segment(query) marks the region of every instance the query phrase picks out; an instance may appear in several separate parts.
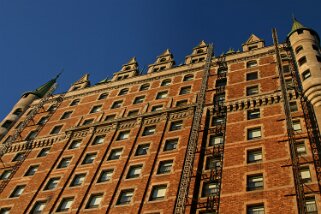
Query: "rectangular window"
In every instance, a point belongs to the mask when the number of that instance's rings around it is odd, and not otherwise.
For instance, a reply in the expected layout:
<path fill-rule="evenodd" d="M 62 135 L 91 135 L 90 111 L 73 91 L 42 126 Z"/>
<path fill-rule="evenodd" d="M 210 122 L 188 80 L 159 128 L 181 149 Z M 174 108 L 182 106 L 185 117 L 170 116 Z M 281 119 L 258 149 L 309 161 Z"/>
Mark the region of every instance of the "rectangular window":
<path fill-rule="evenodd" d="M 122 153 L 122 149 L 121 148 L 119 149 L 115 149 L 111 150 L 111 152 L 108 158 L 108 160 L 114 160 L 119 159 Z"/>
<path fill-rule="evenodd" d="M 283 68 L 283 73 L 289 73 L 290 71 L 290 66 L 288 65 L 284 65 Z"/>
<path fill-rule="evenodd" d="M 95 137 L 93 143 L 92 141 L 92 145 L 96 145 L 103 144 L 104 143 L 105 135 L 100 135 Z"/>
<path fill-rule="evenodd" d="M 318 212 L 318 210 L 316 202 L 315 197 L 306 197 L 305 200 L 306 210 L 307 212 L 305 213 L 310 214 L 317 214 Z"/>
<path fill-rule="evenodd" d="M 136 148 L 135 156 L 146 155 L 149 149 L 150 144 L 140 144 L 142 145 L 138 145 L 137 150 Z"/>
<path fill-rule="evenodd" d="M 20 185 L 16 186 L 12 193 L 11 192 L 10 198 L 12 198 L 19 197 L 23 192 L 26 186 L 27 185 Z"/>
<path fill-rule="evenodd" d="M 102 107 L 101 105 L 97 105 L 99 106 L 95 106 L 91 109 L 90 113 L 96 113 L 101 111 Z"/>
<path fill-rule="evenodd" d="M 120 107 L 122 106 L 122 102 L 124 101 L 120 100 L 119 101 L 115 101 L 112 105 L 111 109 L 121 108 Z"/>
<path fill-rule="evenodd" d="M 264 189 L 263 188 L 263 175 L 261 174 L 257 174 L 259 175 L 248 175 L 247 178 L 247 191 L 251 191 Z"/>
<path fill-rule="evenodd" d="M 59 182 L 60 178 L 61 177 L 53 177 L 55 178 L 50 178 L 47 183 L 44 189 L 45 190 L 51 190 L 56 188 Z"/>
<path fill-rule="evenodd" d="M 185 106 L 189 103 L 188 102 L 187 100 L 181 100 L 176 102 L 176 107 L 180 107 Z"/>
<path fill-rule="evenodd" d="M 130 166 L 130 167 L 127 174 L 126 179 L 135 178 L 139 177 L 141 173 L 143 165 L 133 165 L 135 166 Z"/>
<path fill-rule="evenodd" d="M 97 154 L 98 153 L 88 153 L 90 154 L 86 154 L 86 155 L 82 162 L 82 165 L 87 164 L 93 163 L 95 158 Z"/>
<path fill-rule="evenodd" d="M 132 189 L 128 189 L 126 190 L 122 190 L 120 193 L 119 197 L 117 201 L 117 205 L 120 205 L 127 204 L 131 203 L 132 198 L 134 194 L 134 190 Z"/>
<path fill-rule="evenodd" d="M 201 196 L 204 197 L 215 196 L 219 191 L 219 187 L 218 183 L 214 182 L 204 182 L 203 185 L 202 192 Z"/>
<path fill-rule="evenodd" d="M 156 105 L 158 106 L 153 106 L 151 110 L 153 112 L 157 111 L 161 111 L 163 109 L 163 105 Z"/>
<path fill-rule="evenodd" d="M 263 204 L 259 204 L 255 205 L 251 205 L 247 206 L 247 214 L 263 214 L 265 213 L 264 206 Z"/>
<path fill-rule="evenodd" d="M 83 125 L 88 125 L 94 122 L 94 119 L 86 119 L 85 121 L 84 119 Z"/>
<path fill-rule="evenodd" d="M 73 140 L 70 144 L 70 146 L 68 148 L 69 150 L 79 148 L 81 144 L 82 141 L 79 139 L 75 140 Z"/>
<path fill-rule="evenodd" d="M 311 74 L 309 69 L 305 70 L 302 74 L 302 77 L 303 81 L 311 77 Z"/>
<path fill-rule="evenodd" d="M 173 122 L 172 122 L 170 126 L 170 130 L 168 131 L 174 131 L 182 129 L 183 123 L 183 121 L 175 121 Z"/>
<path fill-rule="evenodd" d="M 306 57 L 304 56 L 302 57 L 298 60 L 299 67 L 300 66 L 301 66 L 307 62 Z"/>
<path fill-rule="evenodd" d="M 247 130 L 247 138 L 248 140 L 261 138 L 261 127 L 256 127 L 258 128 L 252 128 Z"/>
<path fill-rule="evenodd" d="M 155 125 L 153 126 L 149 126 L 145 127 L 143 132 L 142 135 L 143 136 L 153 135 L 154 134 L 156 130 L 156 126 Z"/>
<path fill-rule="evenodd" d="M 38 214 L 42 213 L 46 205 L 46 201 L 36 201 L 30 213 L 31 214 Z"/>
<path fill-rule="evenodd" d="M 298 111 L 298 107 L 296 101 L 292 101 L 288 104 L 290 105 L 290 110 L 291 112 L 295 112 Z"/>
<path fill-rule="evenodd" d="M 114 114 L 112 115 L 108 115 L 105 117 L 105 121 L 111 121 L 115 119 L 116 115 Z"/>
<path fill-rule="evenodd" d="M 43 117 L 39 120 L 37 124 L 39 125 L 43 125 L 48 121 L 49 117 L 48 116 L 44 116 L 46 117 Z"/>
<path fill-rule="evenodd" d="M 134 100 L 134 103 L 132 104 L 136 104 L 143 103 L 144 102 L 145 96 L 138 96 L 140 97 L 136 97 Z"/>
<path fill-rule="evenodd" d="M 216 88 L 225 87 L 227 83 L 227 79 L 225 78 L 220 79 L 216 80 L 215 88 L 216 86 Z"/>
<path fill-rule="evenodd" d="M 258 148 L 260 149 L 248 150 L 247 153 L 247 163 L 252 163 L 261 162 L 262 160 L 262 148 Z"/>
<path fill-rule="evenodd" d="M 32 167 L 31 165 L 27 171 L 24 176 L 31 176 L 35 174 L 38 169 L 39 165 L 33 165 Z"/>
<path fill-rule="evenodd" d="M 221 167 L 221 161 L 219 156 L 210 156 L 206 157 L 205 171 L 206 170 L 212 169 L 216 170 L 219 170 Z"/>
<path fill-rule="evenodd" d="M 100 193 L 96 194 L 92 194 L 89 199 L 86 205 L 85 209 L 89 209 L 98 208 L 101 202 L 103 197 L 103 193 Z"/>
<path fill-rule="evenodd" d="M 130 131 L 128 129 L 127 131 L 123 131 L 119 132 L 119 133 L 116 140 L 124 140 L 129 138 Z"/>
<path fill-rule="evenodd" d="M 0 178 L 0 180 L 7 180 L 10 176 L 12 172 L 12 170 L 4 170 L 1 175 Z"/>
<path fill-rule="evenodd" d="M 155 185 L 157 186 L 153 186 L 152 189 L 151 194 L 149 199 L 150 201 L 161 200 L 165 198 L 166 193 L 167 185 Z"/>
<path fill-rule="evenodd" d="M 83 185 L 81 184 L 84 182 L 86 175 L 85 173 L 80 173 L 82 174 L 76 174 L 73 179 L 70 185 L 71 187 Z"/>
<path fill-rule="evenodd" d="M 11 208 L 7 207 L 2 207 L 4 208 L 0 208 L 0 213 L 3 214 L 10 214 L 10 212 Z"/>
<path fill-rule="evenodd" d="M 169 139 L 165 141 L 164 150 L 164 151 L 168 151 L 175 150 L 177 147 L 178 142 L 178 138 L 174 139 Z"/>
<path fill-rule="evenodd" d="M 63 198 L 60 203 L 56 211 L 57 212 L 66 212 L 70 210 L 68 209 L 70 209 L 74 199 L 74 197 L 69 197 L 67 198 Z"/>
<path fill-rule="evenodd" d="M 43 148 L 39 153 L 37 157 L 43 157 L 47 156 L 48 152 L 49 154 L 50 148 L 51 147 L 45 147 L 47 148 Z"/>
<path fill-rule="evenodd" d="M 299 156 L 307 154 L 305 145 L 304 141 L 299 141 L 301 142 L 297 142 L 295 145 L 297 153 Z"/>
<path fill-rule="evenodd" d="M 255 95 L 259 93 L 259 89 L 258 86 L 250 86 L 252 87 L 247 87 L 246 90 L 246 95 L 249 96 Z"/>
<path fill-rule="evenodd" d="M 293 129 L 295 132 L 299 132 L 302 131 L 301 124 L 300 125 L 300 120 L 296 120 L 294 121 L 293 122 Z"/>
<path fill-rule="evenodd" d="M 21 161 L 25 158 L 25 152 L 19 152 L 21 153 L 17 153 L 13 159 L 12 162 Z"/>
<path fill-rule="evenodd" d="M 66 113 L 65 111 L 60 119 L 61 120 L 66 119 L 71 117 L 72 111 L 67 111 Z"/>
<path fill-rule="evenodd" d="M 254 80 L 258 79 L 258 72 L 250 72 L 252 73 L 247 73 L 246 75 L 246 79 L 247 81 Z"/>
<path fill-rule="evenodd" d="M 163 92 L 159 92 L 156 97 L 156 99 L 162 99 L 167 97 L 168 92 L 166 91 L 161 91 Z"/>
<path fill-rule="evenodd" d="M 316 54 L 316 58 L 318 62 L 321 62 L 321 57 L 317 55 Z"/>
<path fill-rule="evenodd" d="M 308 166 L 306 167 L 301 167 L 299 170 L 301 177 L 301 178 L 303 182 L 304 183 L 308 183 L 312 181 L 311 176 L 310 170 Z"/>
<path fill-rule="evenodd" d="M 158 169 L 157 174 L 163 174 L 170 173 L 172 168 L 173 162 L 173 160 L 167 160 L 165 161 L 161 161 L 159 164 L 159 165 Z"/>
<path fill-rule="evenodd" d="M 260 109 L 254 109 L 252 110 L 248 110 L 247 113 L 247 119 L 250 120 L 260 118 Z"/>
<path fill-rule="evenodd" d="M 69 165 L 71 161 L 71 157 L 65 157 L 64 159 L 63 157 L 57 167 L 58 169 L 61 168 L 65 168 Z"/>
<path fill-rule="evenodd" d="M 133 110 L 129 111 L 127 116 L 129 117 L 136 116 L 137 116 L 139 112 L 139 110 Z"/>
<path fill-rule="evenodd" d="M 179 95 L 183 95 L 188 94 L 191 92 L 191 86 L 185 86 L 187 87 L 182 87 L 179 93 Z"/>
<path fill-rule="evenodd" d="M 36 137 L 37 133 L 37 131 L 35 130 L 31 131 L 30 131 L 25 140 L 32 140 Z"/>
<path fill-rule="evenodd" d="M 107 170 L 102 170 L 99 177 L 97 181 L 97 183 L 100 183 L 108 181 L 111 179 L 114 171 L 113 169 L 105 169 Z"/>
<path fill-rule="evenodd" d="M 223 117 L 214 117 L 212 118 L 212 122 L 211 126 L 216 126 L 223 125 L 225 122 L 225 118 Z"/>
<path fill-rule="evenodd" d="M 51 134 L 58 134 L 62 128 L 62 125 L 57 125 L 59 126 L 55 126 L 50 133 Z"/>
<path fill-rule="evenodd" d="M 224 143 L 224 139 L 223 136 L 219 135 L 210 135 L 209 140 L 209 146 L 216 146 L 220 145 Z"/>

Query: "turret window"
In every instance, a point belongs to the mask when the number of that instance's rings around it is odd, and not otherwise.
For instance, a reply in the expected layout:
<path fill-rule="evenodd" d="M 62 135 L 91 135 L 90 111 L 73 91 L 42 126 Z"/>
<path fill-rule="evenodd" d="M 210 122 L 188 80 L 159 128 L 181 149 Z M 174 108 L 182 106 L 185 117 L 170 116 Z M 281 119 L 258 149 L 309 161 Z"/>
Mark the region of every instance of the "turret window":
<path fill-rule="evenodd" d="M 9 128 L 13 122 L 11 120 L 7 120 L 3 123 L 2 127 L 5 128 Z"/>
<path fill-rule="evenodd" d="M 309 69 L 305 70 L 302 74 L 302 77 L 303 81 L 311 77 L 311 74 Z"/>
<path fill-rule="evenodd" d="M 307 60 L 305 56 L 301 57 L 298 61 L 299 66 L 301 66 L 307 62 Z"/>
<path fill-rule="evenodd" d="M 22 111 L 19 107 L 18 109 L 16 109 L 13 113 L 13 114 L 18 116 L 21 115 Z"/>
<path fill-rule="evenodd" d="M 303 49 L 303 47 L 302 46 L 298 46 L 295 50 L 296 55 L 297 54 L 300 53 Z"/>

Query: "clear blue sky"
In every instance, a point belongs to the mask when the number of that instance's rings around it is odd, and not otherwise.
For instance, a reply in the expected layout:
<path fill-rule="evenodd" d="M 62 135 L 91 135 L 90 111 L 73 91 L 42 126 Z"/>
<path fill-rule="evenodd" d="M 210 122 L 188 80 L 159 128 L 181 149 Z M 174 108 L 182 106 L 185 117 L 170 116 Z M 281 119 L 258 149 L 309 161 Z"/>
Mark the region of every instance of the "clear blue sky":
<path fill-rule="evenodd" d="M 321 35 L 321 0 L 272 0 L 268 1 L 246 0 L 196 0 L 164 0 L 160 1 L 152 0 L 9 0 L 0 0 L 0 6 L 0 121 L 5 116 L 20 97 L 23 92 L 33 90 L 56 75 L 64 67 L 64 72 L 59 80 L 59 88 L 56 92 L 65 92 L 70 85 L 85 73 L 90 73 L 92 85 L 119 70 L 131 57 L 136 56 L 141 69 L 154 62 L 155 58 L 167 48 L 171 49 L 177 64 L 183 61 L 185 56 L 191 53 L 192 48 L 202 40 L 214 43 L 216 56 L 230 48 L 239 49 L 242 43 L 253 33 L 266 40 L 267 44 L 271 45 L 271 28 L 277 27 L 280 41 L 284 41 L 291 27 L 291 19 L 292 13 L 305 25 L 314 29 Z"/>

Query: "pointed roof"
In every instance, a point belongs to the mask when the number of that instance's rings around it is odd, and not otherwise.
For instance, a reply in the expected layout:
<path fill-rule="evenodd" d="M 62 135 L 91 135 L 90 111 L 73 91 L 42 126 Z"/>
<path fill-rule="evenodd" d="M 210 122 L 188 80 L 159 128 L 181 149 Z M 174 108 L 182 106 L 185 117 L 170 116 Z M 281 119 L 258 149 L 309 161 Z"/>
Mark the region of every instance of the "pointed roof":
<path fill-rule="evenodd" d="M 229 48 L 229 49 L 226 53 L 226 54 L 230 54 L 235 53 L 234 49 L 233 48 Z"/>
<path fill-rule="evenodd" d="M 97 83 L 96 84 L 96 85 L 106 83 L 110 81 L 107 76 L 106 78 L 102 80 Z"/>
<path fill-rule="evenodd" d="M 136 58 L 137 57 L 133 57 L 128 61 L 130 62 L 126 63 L 126 65 L 133 64 L 137 63 Z"/>
<path fill-rule="evenodd" d="M 258 42 L 263 41 L 263 40 L 254 34 L 252 33 L 248 39 L 244 44 L 249 44 Z"/>
<path fill-rule="evenodd" d="M 170 55 L 171 53 L 169 49 L 167 49 L 159 56 Z"/>
<path fill-rule="evenodd" d="M 194 49 L 200 48 L 206 46 L 207 46 L 207 45 L 203 39 Z"/>
<path fill-rule="evenodd" d="M 293 22 L 291 30 L 287 36 L 288 39 L 294 32 L 295 32 L 299 30 L 305 30 L 303 29 L 308 30 L 314 32 L 317 36 L 318 40 L 320 41 L 319 35 L 312 29 L 307 27 L 306 27 L 293 16 L 292 18 L 292 22 Z"/>
<path fill-rule="evenodd" d="M 88 82 L 89 80 L 89 74 L 86 74 L 82 76 L 79 80 L 74 83 L 73 84 L 73 85 L 80 84 L 85 83 L 83 82 Z"/>
<path fill-rule="evenodd" d="M 44 97 L 56 82 L 59 77 L 61 73 L 60 72 L 57 76 L 46 83 L 42 85 L 33 91 L 27 92 L 22 95 L 30 94 L 33 94 L 39 97 L 40 98 Z"/>

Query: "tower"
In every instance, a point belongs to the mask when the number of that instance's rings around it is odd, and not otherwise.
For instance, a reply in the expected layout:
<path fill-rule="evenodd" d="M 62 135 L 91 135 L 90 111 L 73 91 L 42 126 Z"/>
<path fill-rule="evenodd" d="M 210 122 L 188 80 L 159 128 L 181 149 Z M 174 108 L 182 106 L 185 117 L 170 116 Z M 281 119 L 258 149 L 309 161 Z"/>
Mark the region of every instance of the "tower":
<path fill-rule="evenodd" d="M 287 37 L 288 42 L 290 43 L 293 49 L 293 53 L 295 57 L 300 78 L 302 85 L 303 95 L 310 101 L 314 108 L 318 123 L 318 126 L 321 127 L 321 61 L 320 42 L 320 38 L 318 34 L 312 29 L 306 27 L 294 18 L 293 19 L 293 23 L 291 31 Z"/>

